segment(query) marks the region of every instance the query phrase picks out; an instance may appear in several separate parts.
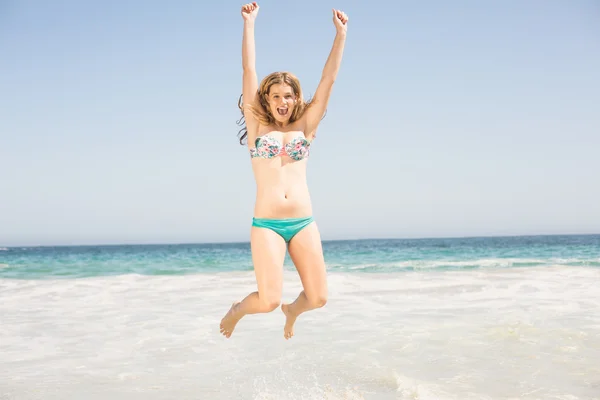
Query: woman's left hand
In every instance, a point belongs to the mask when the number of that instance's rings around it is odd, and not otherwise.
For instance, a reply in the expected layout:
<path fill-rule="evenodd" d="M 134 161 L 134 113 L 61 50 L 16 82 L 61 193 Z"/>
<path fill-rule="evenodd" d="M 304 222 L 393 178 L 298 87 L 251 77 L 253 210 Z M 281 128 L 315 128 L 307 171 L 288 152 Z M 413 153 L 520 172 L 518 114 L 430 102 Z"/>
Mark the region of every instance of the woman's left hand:
<path fill-rule="evenodd" d="M 337 32 L 346 33 L 347 29 L 348 16 L 343 12 L 341 10 L 337 10 L 333 9 L 333 19 Z"/>

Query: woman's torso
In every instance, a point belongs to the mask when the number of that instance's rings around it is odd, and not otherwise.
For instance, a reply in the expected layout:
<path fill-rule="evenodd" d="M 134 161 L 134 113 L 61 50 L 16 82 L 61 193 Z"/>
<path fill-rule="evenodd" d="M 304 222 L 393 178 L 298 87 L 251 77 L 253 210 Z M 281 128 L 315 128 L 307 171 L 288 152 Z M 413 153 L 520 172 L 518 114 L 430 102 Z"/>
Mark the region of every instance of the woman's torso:
<path fill-rule="evenodd" d="M 284 129 L 273 126 L 259 126 L 255 134 L 248 133 L 248 148 L 251 154 L 252 165 L 257 186 L 254 216 L 258 218 L 292 218 L 312 216 L 312 207 L 306 177 L 306 170 L 309 153 L 310 143 L 303 133 L 304 128 L 299 120 Z"/>

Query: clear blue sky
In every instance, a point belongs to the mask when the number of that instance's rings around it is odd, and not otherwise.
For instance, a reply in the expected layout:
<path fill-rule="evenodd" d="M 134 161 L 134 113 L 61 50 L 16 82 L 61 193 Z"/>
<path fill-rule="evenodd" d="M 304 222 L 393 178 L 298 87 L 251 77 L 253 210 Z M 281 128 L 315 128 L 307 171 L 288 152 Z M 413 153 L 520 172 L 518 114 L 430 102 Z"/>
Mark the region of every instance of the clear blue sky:
<path fill-rule="evenodd" d="M 258 78 L 278 69 L 297 73 L 307 94 L 313 94 L 335 34 L 330 8 L 342 8 L 350 17 L 345 56 L 329 107 L 313 149 L 308 171 L 314 211 L 324 239 L 578 233 L 600 233 L 600 7 L 597 1 L 517 0 L 489 2 L 463 1 L 262 1 L 256 28 Z M 241 3 L 230 1 L 38 1 L 0 1 L 0 245 L 248 241 L 255 191 L 247 149 L 237 144 L 237 99 L 241 92 Z"/>

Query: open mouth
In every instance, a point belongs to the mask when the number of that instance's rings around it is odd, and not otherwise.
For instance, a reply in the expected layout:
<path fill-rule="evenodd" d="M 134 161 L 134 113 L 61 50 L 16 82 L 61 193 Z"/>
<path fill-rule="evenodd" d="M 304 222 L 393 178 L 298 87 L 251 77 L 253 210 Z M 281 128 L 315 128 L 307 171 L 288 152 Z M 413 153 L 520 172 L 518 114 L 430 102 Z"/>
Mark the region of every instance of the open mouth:
<path fill-rule="evenodd" d="M 288 111 L 288 108 L 286 107 L 278 107 L 277 110 L 278 114 L 282 116 L 283 116 L 287 115 Z"/>

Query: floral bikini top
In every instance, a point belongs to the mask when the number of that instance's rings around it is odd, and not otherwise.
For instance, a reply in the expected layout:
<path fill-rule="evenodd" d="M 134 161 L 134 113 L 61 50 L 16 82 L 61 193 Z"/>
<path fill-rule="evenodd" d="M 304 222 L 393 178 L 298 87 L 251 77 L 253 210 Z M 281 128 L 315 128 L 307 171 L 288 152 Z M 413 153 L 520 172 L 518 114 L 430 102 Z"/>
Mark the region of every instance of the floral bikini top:
<path fill-rule="evenodd" d="M 251 158 L 259 157 L 262 158 L 273 158 L 279 156 L 286 155 L 297 161 L 307 158 L 309 155 L 310 142 L 303 137 L 297 137 L 295 138 L 285 145 L 273 137 L 267 134 L 256 138 L 255 143 L 255 147 L 250 149 L 250 154 Z"/>

